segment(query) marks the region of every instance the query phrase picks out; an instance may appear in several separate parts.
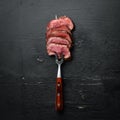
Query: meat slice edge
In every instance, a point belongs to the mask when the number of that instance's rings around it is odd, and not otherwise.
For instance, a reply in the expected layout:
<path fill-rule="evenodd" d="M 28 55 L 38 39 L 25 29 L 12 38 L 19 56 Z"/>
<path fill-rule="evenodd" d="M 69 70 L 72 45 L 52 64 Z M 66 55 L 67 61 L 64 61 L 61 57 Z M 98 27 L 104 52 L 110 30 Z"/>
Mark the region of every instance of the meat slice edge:
<path fill-rule="evenodd" d="M 71 30 L 72 30 L 74 26 L 73 23 L 71 19 L 65 16 L 62 16 L 57 19 L 52 20 L 48 23 L 47 28 L 47 30 L 54 28 L 59 27 L 63 25 L 65 25 Z"/>
<path fill-rule="evenodd" d="M 64 54 L 64 58 L 67 59 L 71 57 L 70 51 L 69 50 L 66 45 L 61 45 L 52 43 L 48 45 L 47 48 L 48 55 L 53 55 L 57 54 L 60 59 L 62 54 L 63 56 Z"/>
<path fill-rule="evenodd" d="M 46 39 L 47 37 L 46 41 L 47 40 L 51 37 L 59 37 L 63 38 L 67 40 L 71 43 L 72 43 L 72 40 L 70 34 L 66 33 L 68 32 L 62 31 L 51 30 L 46 33 Z"/>
<path fill-rule="evenodd" d="M 69 48 L 71 48 L 71 43 L 67 40 L 63 38 L 59 37 L 50 37 L 47 41 L 47 46 L 52 43 L 63 45 L 65 45 Z"/>
<path fill-rule="evenodd" d="M 62 31 L 66 31 L 67 33 L 71 34 L 71 30 L 65 25 L 63 25 L 61 26 L 52 28 L 46 31 L 48 32 L 50 30 Z"/>

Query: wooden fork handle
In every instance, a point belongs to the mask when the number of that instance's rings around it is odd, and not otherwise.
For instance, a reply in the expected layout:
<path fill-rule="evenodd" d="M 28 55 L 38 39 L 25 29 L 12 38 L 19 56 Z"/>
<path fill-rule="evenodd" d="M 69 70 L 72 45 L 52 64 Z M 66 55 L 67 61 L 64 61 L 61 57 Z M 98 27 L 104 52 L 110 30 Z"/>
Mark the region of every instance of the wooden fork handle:
<path fill-rule="evenodd" d="M 57 111 L 59 111 L 63 110 L 63 95 L 62 91 L 63 93 L 62 88 L 62 78 L 57 78 L 56 81 L 56 100 L 55 107 Z"/>

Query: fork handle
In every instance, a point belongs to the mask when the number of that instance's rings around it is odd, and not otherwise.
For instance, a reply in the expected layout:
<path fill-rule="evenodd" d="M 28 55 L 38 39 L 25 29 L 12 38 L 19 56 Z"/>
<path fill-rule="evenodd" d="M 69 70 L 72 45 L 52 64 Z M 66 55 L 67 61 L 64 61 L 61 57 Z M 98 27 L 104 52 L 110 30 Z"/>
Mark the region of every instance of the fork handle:
<path fill-rule="evenodd" d="M 59 111 L 63 110 L 63 99 L 62 86 L 62 78 L 60 77 L 56 79 L 56 100 L 55 107 L 57 111 Z"/>

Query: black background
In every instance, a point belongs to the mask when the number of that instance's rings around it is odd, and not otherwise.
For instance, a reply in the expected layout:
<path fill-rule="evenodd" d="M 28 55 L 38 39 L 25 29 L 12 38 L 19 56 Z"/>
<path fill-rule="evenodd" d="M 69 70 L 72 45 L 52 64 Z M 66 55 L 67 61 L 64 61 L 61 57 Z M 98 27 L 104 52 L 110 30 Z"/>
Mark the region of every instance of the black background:
<path fill-rule="evenodd" d="M 57 119 L 82 120 L 107 120 L 105 119 L 114 120 L 120 120 L 119 110 L 120 112 L 120 61 L 120 12 L 120 0 L 49 0 L 1 0 L 0 3 L 0 120 L 46 120 L 48 119 L 53 120 Z M 45 33 L 47 23 L 54 18 L 55 14 L 59 16 L 64 15 L 69 16 L 74 21 L 75 29 L 73 33 L 74 43 L 72 51 L 72 60 L 64 63 L 62 67 L 62 72 L 64 84 L 64 111 L 61 113 L 57 113 L 54 108 L 55 98 L 55 83 L 57 68 L 54 57 L 49 57 L 46 52 Z"/>

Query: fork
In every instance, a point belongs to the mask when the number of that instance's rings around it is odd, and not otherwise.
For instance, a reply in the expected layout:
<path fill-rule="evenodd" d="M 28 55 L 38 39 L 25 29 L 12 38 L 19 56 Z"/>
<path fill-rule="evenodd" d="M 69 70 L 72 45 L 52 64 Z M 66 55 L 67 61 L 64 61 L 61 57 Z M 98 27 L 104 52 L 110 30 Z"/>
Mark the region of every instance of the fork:
<path fill-rule="evenodd" d="M 57 111 L 59 111 L 63 110 L 63 96 L 62 83 L 61 70 L 61 66 L 63 62 L 64 61 L 63 56 L 59 59 L 56 53 L 55 57 L 56 55 L 56 63 L 58 67 L 57 75 L 56 82 L 56 98 L 55 107 Z"/>

